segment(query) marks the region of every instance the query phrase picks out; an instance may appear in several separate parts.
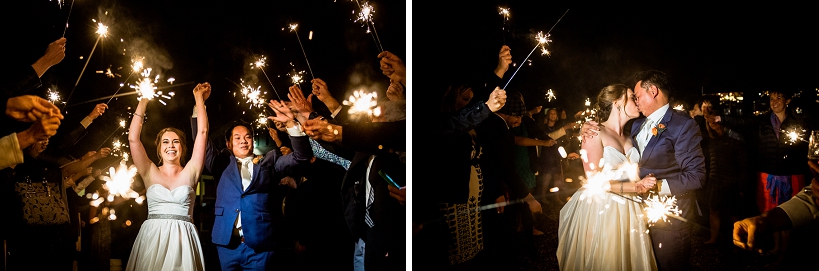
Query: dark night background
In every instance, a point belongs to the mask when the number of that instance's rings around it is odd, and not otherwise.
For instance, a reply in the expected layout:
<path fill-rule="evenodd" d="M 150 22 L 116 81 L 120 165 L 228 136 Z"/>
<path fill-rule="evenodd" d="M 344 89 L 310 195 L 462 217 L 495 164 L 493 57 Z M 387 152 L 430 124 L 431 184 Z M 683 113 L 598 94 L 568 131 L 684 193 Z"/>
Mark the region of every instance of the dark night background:
<path fill-rule="evenodd" d="M 513 63 L 521 63 L 536 45 L 534 36 L 540 31 L 546 33 L 554 26 L 550 33 L 552 42 L 546 47 L 552 52 L 551 56 L 541 56 L 539 48 L 528 58 L 530 66 L 522 66 L 506 89 L 524 92 L 528 103 L 545 103 L 547 107 L 559 106 L 582 111 L 585 98 L 593 100 L 598 91 L 608 84 L 624 82 L 625 78 L 637 70 L 654 69 L 666 72 L 677 91 L 676 98 L 690 103 L 703 94 L 723 92 L 744 92 L 745 102 L 743 106 L 753 107 L 752 101 L 760 99 L 759 92 L 776 89 L 802 93 L 802 98 L 793 102 L 807 108 L 815 106 L 816 89 L 819 85 L 819 56 L 813 36 L 819 29 L 815 20 L 816 10 L 801 6 L 779 7 L 771 5 L 752 5 L 747 3 L 720 8 L 710 5 L 630 5 L 581 6 L 549 1 L 455 1 L 462 4 L 439 5 L 432 8 L 416 9 L 414 27 L 417 38 L 430 43 L 433 54 L 417 54 L 416 61 L 434 63 L 428 71 L 436 76 L 474 75 L 491 73 L 497 63 L 497 55 L 502 43 L 511 46 Z M 509 8 L 511 15 L 505 26 L 498 9 L 502 6 Z M 557 99 L 548 104 L 543 100 L 544 92 L 552 88 Z M 502 83 L 507 82 L 517 67 L 511 67 Z M 424 55 L 435 61 L 424 60 Z"/>
<path fill-rule="evenodd" d="M 345 100 L 356 90 L 378 91 L 383 98 L 389 81 L 380 71 L 376 43 L 360 22 L 355 22 L 358 6 L 356 1 L 343 0 L 277 1 L 96 1 L 86 0 L 66 1 L 60 6 L 58 1 L 37 0 L 8 3 L 2 15 L 7 63 L 29 65 L 42 55 L 47 45 L 65 34 L 67 42 L 65 59 L 47 71 L 43 78 L 42 94 L 47 88 L 58 89 L 63 101 L 69 99 L 64 111 L 64 126 L 77 123 L 90 112 L 97 103 L 105 103 L 109 99 L 95 100 L 113 95 L 131 72 L 131 59 L 136 56 L 145 56 L 145 66 L 153 69 L 152 76 L 161 75 L 157 90 L 177 94 L 163 106 L 155 99 L 147 105 L 148 120 L 143 127 L 143 141 L 150 157 L 154 158 L 153 141 L 157 132 L 164 127 L 177 127 L 190 134 L 189 118 L 194 104 L 192 90 L 196 83 L 211 82 L 214 91 L 206 102 L 211 124 L 211 137 L 219 142 L 225 124 L 239 117 L 251 122 L 259 111 L 253 110 L 232 93 L 241 90 L 237 85 L 242 79 L 266 92 L 266 99 L 277 99 L 265 73 L 283 99 L 287 100 L 288 87 L 292 84 L 287 73 L 304 70 L 302 88 L 307 95 L 312 88 L 310 70 L 318 78 L 324 79 L 333 95 L 339 101 Z M 406 3 L 402 1 L 371 1 L 376 32 L 383 48 L 403 58 L 406 54 Z M 77 157 L 111 139 L 102 141 L 110 135 L 119 136 L 125 129 L 115 130 L 121 117 L 130 121 L 129 115 L 138 103 L 135 94 L 112 99 L 105 114 L 88 127 L 89 132 L 70 152 Z M 110 33 L 95 46 L 97 23 L 92 20 L 108 25 Z M 262 54 L 268 61 L 264 72 L 249 67 Z M 297 31 L 305 52 L 301 50 L 297 36 L 287 28 L 290 23 L 299 23 Z M 110 78 L 96 71 L 104 71 L 109 67 L 120 76 Z M 127 84 L 135 84 L 138 74 L 132 74 Z M 127 85 L 117 93 L 134 92 Z M 176 79 L 173 85 L 165 81 L 169 77 Z M 122 135 L 119 140 L 127 143 L 127 135 Z M 266 131 L 257 131 L 260 136 L 267 137 Z M 318 100 L 314 98 L 314 106 L 321 107 Z M 312 40 L 308 38 L 309 31 L 314 31 Z M 87 68 L 79 77 L 87 60 Z"/>

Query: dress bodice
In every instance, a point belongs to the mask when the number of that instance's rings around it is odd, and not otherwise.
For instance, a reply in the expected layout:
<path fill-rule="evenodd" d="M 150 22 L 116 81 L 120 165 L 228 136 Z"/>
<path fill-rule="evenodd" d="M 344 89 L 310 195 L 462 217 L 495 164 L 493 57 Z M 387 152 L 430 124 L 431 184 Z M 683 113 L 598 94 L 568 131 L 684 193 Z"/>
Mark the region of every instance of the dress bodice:
<path fill-rule="evenodd" d="M 627 150 L 625 154 L 621 152 L 615 148 L 611 146 L 605 146 L 603 150 L 603 158 L 604 164 L 612 165 L 613 169 L 618 167 L 622 164 L 627 162 L 634 164 L 639 162 L 640 158 L 640 153 L 636 147 L 632 147 L 631 149 Z"/>
<path fill-rule="evenodd" d="M 148 203 L 148 214 L 171 214 L 191 217 L 193 210 L 192 206 L 195 200 L 195 191 L 190 185 L 181 185 L 171 190 L 160 184 L 152 184 L 147 190 L 146 195 Z"/>

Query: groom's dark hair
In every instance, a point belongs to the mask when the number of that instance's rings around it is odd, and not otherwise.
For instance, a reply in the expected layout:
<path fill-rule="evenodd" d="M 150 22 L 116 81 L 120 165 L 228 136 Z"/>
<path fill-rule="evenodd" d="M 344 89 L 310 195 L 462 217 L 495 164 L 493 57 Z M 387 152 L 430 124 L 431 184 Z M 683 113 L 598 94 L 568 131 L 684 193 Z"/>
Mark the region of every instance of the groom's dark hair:
<path fill-rule="evenodd" d="M 225 131 L 224 136 L 224 140 L 225 138 L 226 142 L 231 142 L 231 139 L 233 131 L 232 130 L 236 127 L 241 126 L 246 127 L 250 134 L 255 136 L 255 132 L 253 127 L 254 126 L 249 123 L 241 120 L 237 120 L 232 122 Z"/>
<path fill-rule="evenodd" d="M 667 97 L 671 100 L 672 94 L 672 90 L 668 80 L 667 75 L 663 72 L 656 70 L 647 70 L 645 71 L 641 71 L 636 73 L 632 78 L 631 86 L 635 86 L 640 81 L 643 88 L 647 88 L 651 85 L 655 86 Z"/>

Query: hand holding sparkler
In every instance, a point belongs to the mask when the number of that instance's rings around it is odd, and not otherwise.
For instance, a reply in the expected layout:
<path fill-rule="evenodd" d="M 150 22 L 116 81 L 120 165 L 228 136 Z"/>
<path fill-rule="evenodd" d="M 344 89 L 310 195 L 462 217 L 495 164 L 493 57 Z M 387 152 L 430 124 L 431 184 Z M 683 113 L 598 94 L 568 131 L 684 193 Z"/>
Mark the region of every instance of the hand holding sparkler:
<path fill-rule="evenodd" d="M 380 58 L 380 67 L 384 75 L 388 76 L 391 80 L 399 82 L 406 85 L 406 68 L 404 62 L 398 57 L 389 51 L 385 51 L 378 54 L 378 58 Z"/>
<path fill-rule="evenodd" d="M 39 78 L 51 67 L 59 63 L 64 59 L 65 55 L 65 50 L 66 40 L 63 36 L 63 38 L 58 39 L 49 44 L 43 56 L 40 57 L 35 63 L 31 65 L 34 69 Z"/>
<path fill-rule="evenodd" d="M 391 80 L 390 79 L 390 83 L 387 89 L 386 94 L 387 98 L 391 101 L 401 101 L 405 100 L 404 88 L 404 84 Z"/>
<path fill-rule="evenodd" d="M 302 123 L 306 134 L 315 140 L 321 140 L 327 142 L 341 142 L 342 138 L 342 126 L 331 124 L 326 120 L 318 119 L 314 119 L 312 120 L 308 120 L 304 123 Z"/>
<path fill-rule="evenodd" d="M 40 141 L 46 140 L 50 137 L 56 134 L 58 128 L 61 122 L 59 118 L 55 117 L 43 117 L 34 122 L 29 128 L 21 132 L 17 133 L 17 140 L 21 150 L 22 150 Z"/>
<path fill-rule="evenodd" d="M 103 103 L 101 103 L 96 105 L 94 109 L 91 111 L 87 117 L 89 119 L 92 121 L 101 116 L 102 116 L 106 109 L 108 109 L 108 108 L 107 104 Z"/>
<path fill-rule="evenodd" d="M 311 80 L 312 86 L 312 95 L 313 95 L 326 105 L 330 112 L 334 112 L 340 107 L 340 103 L 331 95 L 327 86 L 326 82 L 319 78 Z"/>
<path fill-rule="evenodd" d="M 512 62 L 511 49 L 508 45 L 503 45 L 499 53 L 498 58 L 498 64 L 494 71 L 494 72 L 499 78 L 503 78 L 503 76 L 508 70 Z"/>
<path fill-rule="evenodd" d="M 64 117 L 57 106 L 45 99 L 34 95 L 23 95 L 8 99 L 5 114 L 9 117 L 17 121 L 24 122 L 33 122 L 39 119 L 47 117 L 55 117 L 62 120 Z"/>

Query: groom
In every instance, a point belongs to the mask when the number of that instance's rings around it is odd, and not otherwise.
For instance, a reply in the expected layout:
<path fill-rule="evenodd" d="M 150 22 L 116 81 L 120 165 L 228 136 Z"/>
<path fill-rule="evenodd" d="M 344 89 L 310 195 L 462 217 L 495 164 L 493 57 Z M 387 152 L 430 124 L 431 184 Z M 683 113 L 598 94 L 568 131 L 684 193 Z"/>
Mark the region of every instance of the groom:
<path fill-rule="evenodd" d="M 702 138 L 698 124 L 686 113 L 669 108 L 670 89 L 665 73 L 653 70 L 636 73 L 633 78 L 635 102 L 639 110 L 646 118 L 635 119 L 631 131 L 634 145 L 639 147 L 640 153 L 639 172 L 641 179 L 651 173 L 656 177 L 659 194 L 676 197 L 678 207 L 690 222 L 695 212 L 699 212 L 694 194 L 696 190 L 701 188 L 705 179 L 705 169 L 704 158 L 700 143 Z M 659 270 L 690 270 L 691 234 L 690 223 L 671 218 L 667 221 L 658 221 L 649 229 Z"/>
<path fill-rule="evenodd" d="M 293 153 L 283 156 L 279 150 L 275 148 L 262 156 L 254 157 L 254 134 L 252 125 L 238 121 L 233 123 L 225 132 L 226 150 L 217 150 L 212 142 L 208 142 L 205 160 L 205 167 L 218 181 L 216 200 L 214 211 L 215 218 L 212 233 L 212 242 L 216 244 L 221 270 L 270 270 L 276 242 L 283 233 L 282 192 L 278 184 L 280 179 L 289 174 L 298 165 L 309 164 L 312 153 L 307 136 L 302 131 L 299 125 L 293 121 L 288 108 L 277 102 L 271 101 L 282 112 L 273 119 L 285 123 L 293 148 Z M 192 129 L 196 130 L 196 115 L 192 115 Z"/>

